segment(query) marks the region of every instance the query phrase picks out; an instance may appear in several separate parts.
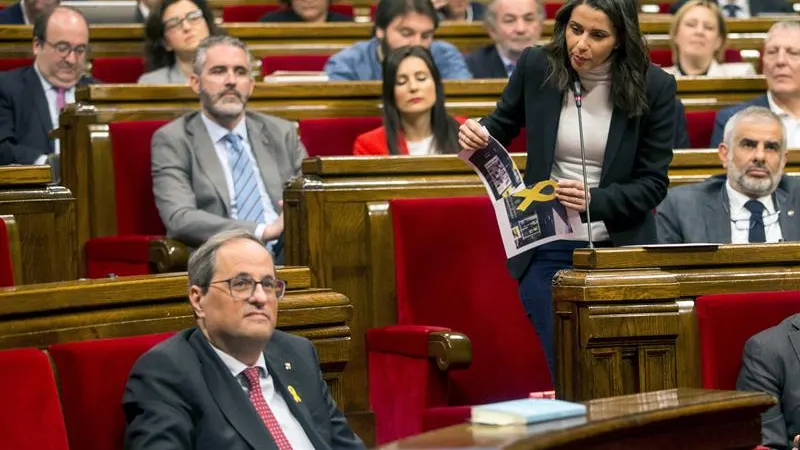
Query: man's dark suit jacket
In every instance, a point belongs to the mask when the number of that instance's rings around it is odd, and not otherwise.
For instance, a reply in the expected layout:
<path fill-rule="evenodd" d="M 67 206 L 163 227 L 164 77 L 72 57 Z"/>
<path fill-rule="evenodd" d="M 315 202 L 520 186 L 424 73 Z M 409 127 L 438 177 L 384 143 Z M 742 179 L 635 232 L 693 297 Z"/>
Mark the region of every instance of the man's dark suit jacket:
<path fill-rule="evenodd" d="M 482 78 L 508 78 L 508 74 L 497 50 L 496 45 L 492 44 L 480 48 L 466 55 L 465 60 L 470 71 L 475 79 Z"/>
<path fill-rule="evenodd" d="M 766 93 L 752 100 L 719 110 L 716 114 L 714 128 L 710 144 L 710 148 L 717 148 L 724 138 L 724 128 L 729 119 L 738 112 L 745 109 L 750 106 L 757 106 L 769 108 L 769 103 Z"/>
<path fill-rule="evenodd" d="M 17 2 L 6 8 L 0 11 L 0 25 L 24 25 L 24 17 L 22 7 L 20 2 Z"/>
<path fill-rule="evenodd" d="M 761 332 L 748 340 L 744 347 L 742 364 L 736 385 L 736 390 L 764 392 L 775 397 L 779 402 L 762 414 L 762 445 L 777 450 L 788 450 L 792 448 L 791 441 L 800 431 L 800 323 L 800 314 L 796 314 L 784 320 L 776 326 Z"/>
<path fill-rule="evenodd" d="M 780 13 L 793 14 L 792 3 L 786 0 L 749 0 L 750 16 L 756 16 L 761 14 L 776 13 Z M 688 0 L 679 0 L 672 4 L 670 8 L 670 13 L 675 14 L 679 8 L 683 6 Z"/>
<path fill-rule="evenodd" d="M 629 117 L 626 111 L 614 107 L 607 142 L 599 187 L 591 189 L 590 213 L 593 221 L 603 221 L 615 246 L 657 243 L 657 233 L 653 210 L 666 196 L 669 180 L 667 174 L 672 157 L 675 120 L 676 87 L 675 78 L 651 64 L 646 75 L 649 110 L 639 117 Z M 491 135 L 504 145 L 509 143 L 524 125 L 527 130 L 527 161 L 524 179 L 526 185 L 531 186 L 540 181 L 549 179 L 554 160 L 560 116 L 565 93 L 544 82 L 550 70 L 544 51 L 537 47 L 531 47 L 522 54 L 494 112 L 481 121 Z M 534 254 L 530 251 L 510 259 L 508 266 L 513 277 L 519 278 L 524 274 Z"/>
<path fill-rule="evenodd" d="M 40 80 L 33 66 L 29 66 L 0 73 L 0 165 L 19 164 L 33 164 L 40 155 L 53 153 L 53 143 L 48 137 L 48 133 L 58 124 L 52 124 L 45 94 Z M 78 84 L 90 84 L 94 82 L 90 77 L 83 77 Z"/>
<path fill-rule="evenodd" d="M 258 20 L 261 22 L 269 22 L 273 23 L 284 22 L 304 22 L 303 18 L 297 14 L 290 8 L 283 8 L 278 10 L 267 13 Z M 326 18 L 326 22 L 353 22 L 355 18 L 333 11 L 329 11 Z"/>
<path fill-rule="evenodd" d="M 128 423 L 125 440 L 126 450 L 248 450 L 277 449 L 276 444 L 240 384 L 214 351 L 201 331 L 196 327 L 179 333 L 145 353 L 134 365 L 123 398 L 123 406 Z M 352 431 L 331 397 L 326 383 L 321 376 L 318 357 L 311 343 L 306 339 L 276 330 L 265 350 L 266 365 L 275 385 L 316 450 L 364 449 L 364 444 Z M 299 403 L 288 390 L 290 386 L 300 399 Z"/>

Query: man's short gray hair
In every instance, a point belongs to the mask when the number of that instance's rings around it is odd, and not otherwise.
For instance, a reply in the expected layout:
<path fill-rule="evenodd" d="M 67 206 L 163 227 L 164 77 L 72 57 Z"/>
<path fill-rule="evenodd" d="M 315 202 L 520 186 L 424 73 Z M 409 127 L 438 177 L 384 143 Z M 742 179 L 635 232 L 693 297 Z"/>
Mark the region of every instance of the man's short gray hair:
<path fill-rule="evenodd" d="M 497 3 L 502 0 L 491 0 L 486 6 L 484 21 L 485 25 L 489 28 L 494 28 L 497 22 L 497 17 L 495 9 Z M 536 5 L 537 21 L 541 24 L 545 19 L 546 12 L 545 14 L 544 4 L 542 0 L 523 0 L 525 1 L 534 1 Z M 522 0 L 516 0 L 521 2 Z"/>
<path fill-rule="evenodd" d="M 800 21 L 796 20 L 782 20 L 784 21 L 779 21 L 773 24 L 768 31 L 764 42 L 765 47 L 771 38 L 774 31 L 781 30 L 800 30 Z"/>
<path fill-rule="evenodd" d="M 757 106 L 750 106 L 733 115 L 724 126 L 723 141 L 728 148 L 729 159 L 732 159 L 733 154 L 732 150 L 735 146 L 734 140 L 735 136 L 735 131 L 742 120 L 750 120 L 764 122 L 774 122 L 778 124 L 781 130 L 780 145 L 783 154 L 787 151 L 786 142 L 786 131 L 783 123 L 780 117 L 768 108 Z"/>
<path fill-rule="evenodd" d="M 235 37 L 224 35 L 213 35 L 204 39 L 198 46 L 194 55 L 192 64 L 194 74 L 199 76 L 201 74 L 207 58 L 207 53 L 210 48 L 220 45 L 227 45 L 239 48 L 243 50 L 247 56 L 247 63 L 248 71 L 252 66 L 252 55 L 244 42 Z"/>
<path fill-rule="evenodd" d="M 234 229 L 221 232 L 216 234 L 211 237 L 194 252 L 190 257 L 187 265 L 189 286 L 197 286 L 201 288 L 203 294 L 207 293 L 209 287 L 212 279 L 216 271 L 216 260 L 217 252 L 223 245 L 234 240 L 244 239 L 253 241 L 262 246 L 265 245 L 249 231 L 242 229 Z"/>

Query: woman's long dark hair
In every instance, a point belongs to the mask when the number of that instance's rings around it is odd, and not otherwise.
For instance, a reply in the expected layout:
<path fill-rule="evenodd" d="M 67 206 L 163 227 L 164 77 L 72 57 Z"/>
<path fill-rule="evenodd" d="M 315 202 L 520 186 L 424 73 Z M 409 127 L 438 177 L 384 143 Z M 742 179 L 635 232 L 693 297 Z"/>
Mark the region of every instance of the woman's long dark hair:
<path fill-rule="evenodd" d="M 163 21 L 163 16 L 167 8 L 182 0 L 164 0 L 148 17 L 145 29 L 145 53 L 147 70 L 150 71 L 165 67 L 170 67 L 174 65 L 176 61 L 176 57 L 174 51 L 166 49 L 164 40 L 165 28 Z M 213 15 L 206 1 L 204 0 L 189 0 L 197 6 L 202 12 L 205 21 L 209 30 L 209 36 L 223 34 L 215 24 Z"/>
<path fill-rule="evenodd" d="M 394 155 L 400 154 L 398 142 L 399 136 L 402 132 L 401 115 L 396 103 L 395 90 L 398 70 L 401 63 L 408 57 L 418 57 L 424 61 L 431 73 L 435 85 L 436 97 L 431 113 L 431 128 L 433 132 L 433 147 L 439 153 L 455 153 L 459 152 L 458 137 L 458 122 L 449 115 L 445 108 L 445 96 L 440 73 L 437 68 L 430 53 L 426 48 L 418 46 L 406 46 L 391 51 L 383 61 L 383 87 L 382 92 L 384 124 L 389 154 Z"/>
<path fill-rule="evenodd" d="M 569 52 L 566 42 L 566 35 L 573 10 L 579 5 L 586 5 L 605 13 L 616 31 L 617 47 L 612 52 L 612 78 L 611 93 L 613 105 L 627 112 L 631 117 L 643 115 L 648 109 L 646 86 L 646 76 L 649 65 L 648 49 L 639 27 L 637 4 L 636 0 L 571 0 L 558 11 L 556 16 L 552 41 L 544 47 L 551 70 L 547 80 L 554 86 L 563 91 L 567 90 L 575 76 L 569 60 Z"/>

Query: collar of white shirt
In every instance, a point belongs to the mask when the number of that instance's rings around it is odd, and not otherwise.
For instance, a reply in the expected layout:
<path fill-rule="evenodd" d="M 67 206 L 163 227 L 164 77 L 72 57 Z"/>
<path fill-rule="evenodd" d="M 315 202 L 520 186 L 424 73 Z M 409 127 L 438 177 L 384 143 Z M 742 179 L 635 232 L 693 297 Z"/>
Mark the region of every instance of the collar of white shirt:
<path fill-rule="evenodd" d="M 209 343 L 211 347 L 220 358 L 224 364 L 235 378 L 239 379 L 239 375 L 243 373 L 245 369 L 250 367 L 228 354 L 217 348 L 213 344 Z M 263 351 L 259 356 L 259 357 L 254 366 L 262 369 L 261 376 L 263 377 L 270 372 L 268 372 Z"/>
<path fill-rule="evenodd" d="M 496 50 L 503 64 L 503 67 L 508 73 L 508 69 L 507 69 L 510 64 L 515 65 L 511 60 L 506 57 L 505 56 L 500 49 L 499 46 L 496 46 Z"/>
<path fill-rule="evenodd" d="M 767 90 L 767 99 L 770 110 L 777 115 L 782 119 L 789 119 L 798 120 L 790 113 L 781 108 L 775 101 L 771 92 Z"/>
<path fill-rule="evenodd" d="M 138 8 L 142 16 L 145 20 L 145 22 L 148 18 L 150 13 L 150 9 L 142 2 L 138 2 Z"/>
<path fill-rule="evenodd" d="M 725 185 L 729 200 L 730 208 L 730 218 L 736 220 L 749 218 L 750 212 L 745 207 L 745 203 L 751 199 L 751 198 L 737 191 L 730 185 L 730 181 L 728 180 Z M 768 195 L 755 199 L 761 202 L 765 206 L 764 215 L 774 214 L 776 211 L 773 200 L 772 195 Z"/>
<path fill-rule="evenodd" d="M 205 113 L 201 113 L 201 117 L 213 144 L 215 145 L 228 134 L 232 131 L 223 127 L 206 116 Z M 248 137 L 246 123 L 246 117 L 243 117 L 235 127 L 232 132 L 240 136 L 244 142 L 249 142 Z"/>

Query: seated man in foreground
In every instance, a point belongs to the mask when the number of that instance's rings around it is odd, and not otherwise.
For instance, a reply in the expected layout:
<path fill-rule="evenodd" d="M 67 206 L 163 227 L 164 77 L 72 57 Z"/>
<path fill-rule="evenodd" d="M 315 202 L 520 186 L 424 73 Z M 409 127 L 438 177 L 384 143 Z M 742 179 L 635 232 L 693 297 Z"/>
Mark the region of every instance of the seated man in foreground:
<path fill-rule="evenodd" d="M 133 367 L 123 399 L 123 405 L 127 420 L 125 448 L 131 450 L 162 449 L 180 450 L 323 449 L 364 449 L 363 443 L 351 430 L 332 398 L 320 372 L 318 357 L 312 344 L 307 339 L 276 330 L 278 303 L 283 297 L 286 282 L 277 279 L 271 256 L 258 239 L 246 230 L 231 230 L 213 236 L 192 255 L 188 263 L 189 299 L 198 327 L 182 331 L 144 354 Z"/>
<path fill-rule="evenodd" d="M 201 99 L 201 111 L 189 113 L 162 127 L 153 135 L 151 167 L 156 204 L 169 236 L 195 247 L 222 230 L 245 228 L 272 250 L 283 230 L 282 200 L 284 183 L 300 173 L 301 163 L 307 154 L 292 123 L 286 120 L 246 110 L 247 102 L 254 89 L 254 80 L 251 71 L 251 56 L 245 45 L 238 39 L 226 36 L 212 36 L 204 40 L 197 48 L 189 84 Z"/>
<path fill-rule="evenodd" d="M 742 364 L 736 386 L 736 390 L 763 392 L 774 396 L 779 402 L 762 415 L 762 445 L 777 450 L 785 450 L 797 448 L 800 431 L 800 314 L 796 314 L 784 320 L 776 326 L 763 331 L 752 337 L 745 344 Z"/>
<path fill-rule="evenodd" d="M 797 194 L 797 181 L 785 176 L 783 172 L 787 158 L 787 152 L 784 126 L 780 118 L 767 108 L 751 106 L 735 114 L 725 125 L 724 140 L 719 147 L 719 157 L 728 175 L 718 175 L 699 183 L 680 186 L 669 190 L 667 196 L 657 209 L 657 226 L 659 241 L 663 243 L 756 243 L 800 240 L 800 223 L 794 215 L 800 208 L 800 199 Z"/>

